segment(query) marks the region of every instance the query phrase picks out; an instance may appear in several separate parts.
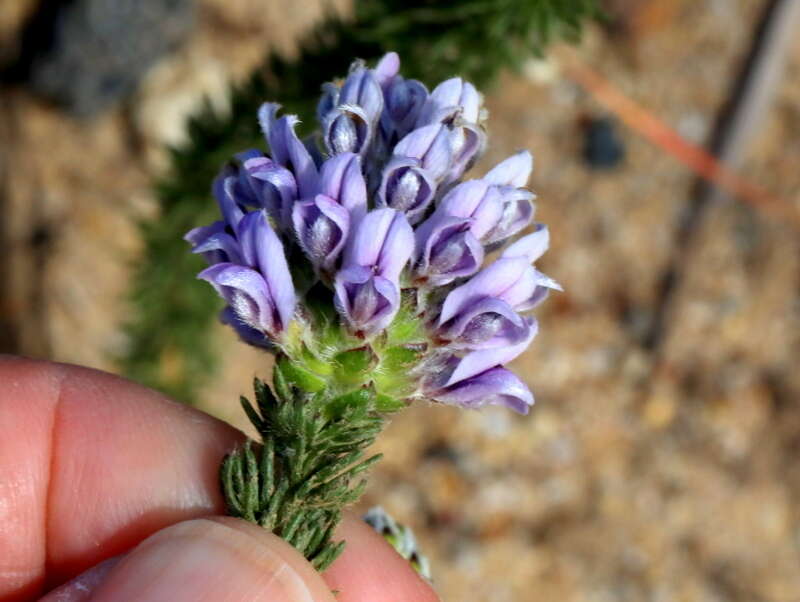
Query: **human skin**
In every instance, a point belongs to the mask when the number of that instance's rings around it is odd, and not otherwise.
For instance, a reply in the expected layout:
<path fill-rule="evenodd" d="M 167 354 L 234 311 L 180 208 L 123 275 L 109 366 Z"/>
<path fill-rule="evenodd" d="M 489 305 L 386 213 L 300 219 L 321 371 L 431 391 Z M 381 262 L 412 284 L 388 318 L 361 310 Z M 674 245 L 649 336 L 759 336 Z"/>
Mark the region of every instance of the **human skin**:
<path fill-rule="evenodd" d="M 43 596 L 49 602 L 152 600 L 314 602 L 434 602 L 439 597 L 384 540 L 355 516 L 346 516 L 336 536 L 348 541 L 343 555 L 320 576 L 296 550 L 271 533 L 242 520 L 221 516 L 225 507 L 218 487 L 218 468 L 223 455 L 243 439 L 242 433 L 209 416 L 121 378 L 86 368 L 0 355 L 0 602 L 31 600 Z"/>

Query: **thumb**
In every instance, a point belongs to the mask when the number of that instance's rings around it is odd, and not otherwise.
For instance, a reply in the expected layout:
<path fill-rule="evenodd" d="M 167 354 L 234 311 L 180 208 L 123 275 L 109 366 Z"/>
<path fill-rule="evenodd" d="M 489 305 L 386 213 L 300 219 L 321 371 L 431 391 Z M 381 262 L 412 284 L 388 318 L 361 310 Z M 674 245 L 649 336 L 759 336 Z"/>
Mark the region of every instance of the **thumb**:
<path fill-rule="evenodd" d="M 50 593 L 41 602 L 79 602 L 91 598 L 92 602 L 208 601 L 333 602 L 334 598 L 325 582 L 306 560 L 286 542 L 261 528 L 241 520 L 227 517 L 188 520 L 171 526 L 147 538 L 117 563 L 107 562 Z"/>

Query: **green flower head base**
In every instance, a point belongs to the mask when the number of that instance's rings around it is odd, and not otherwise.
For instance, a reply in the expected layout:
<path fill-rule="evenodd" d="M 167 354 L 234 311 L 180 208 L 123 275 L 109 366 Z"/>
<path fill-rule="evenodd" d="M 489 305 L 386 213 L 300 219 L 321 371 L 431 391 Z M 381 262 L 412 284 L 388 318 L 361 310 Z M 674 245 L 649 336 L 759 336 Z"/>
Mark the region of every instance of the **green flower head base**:
<path fill-rule="evenodd" d="M 222 216 L 218 222 L 190 231 L 186 238 L 211 266 L 200 273 L 228 303 L 221 316 L 247 342 L 277 354 L 273 392 L 258 384 L 258 411 L 246 403 L 246 410 L 266 441 L 260 461 L 269 453 L 269 475 L 260 473 L 252 448 L 238 453 L 239 467 L 225 476 L 237 492 L 233 510 L 247 514 L 240 496 L 265 495 L 251 518 L 272 528 L 287 521 L 274 495 L 295 495 L 300 487 L 305 495 L 315 492 L 307 476 L 356 449 L 362 449 L 380 429 L 381 417 L 418 398 L 471 408 L 498 403 L 525 414 L 534 400 L 525 383 L 503 366 L 525 350 L 537 332 L 537 321 L 526 314 L 559 285 L 532 266 L 548 247 L 548 229 L 540 223 L 515 241 L 511 240 L 533 222 L 533 194 L 524 188 L 532 168 L 531 154 L 522 151 L 501 162 L 480 179 L 460 180 L 481 154 L 486 144 L 482 98 L 473 85 L 457 77 L 441 83 L 429 93 L 422 83 L 399 76 L 399 57 L 389 52 L 372 70 L 356 60 L 344 82 L 325 84 L 318 108 L 319 130 L 307 141 L 295 135 L 296 116 L 278 116 L 279 105 L 264 104 L 258 116 L 270 153 L 250 149 L 237 155 L 216 179 L 213 189 Z M 263 479 L 284 479 L 287 470 L 294 479 L 283 493 Z M 485 254 L 500 249 L 499 257 L 484 268 Z M 258 486 L 247 494 L 243 488 L 248 474 Z M 327 477 L 342 477 L 352 458 Z M 320 465 L 307 459 L 314 444 Z M 274 475 L 274 463 L 288 463 Z M 302 534 L 315 544 L 317 535 Z"/>

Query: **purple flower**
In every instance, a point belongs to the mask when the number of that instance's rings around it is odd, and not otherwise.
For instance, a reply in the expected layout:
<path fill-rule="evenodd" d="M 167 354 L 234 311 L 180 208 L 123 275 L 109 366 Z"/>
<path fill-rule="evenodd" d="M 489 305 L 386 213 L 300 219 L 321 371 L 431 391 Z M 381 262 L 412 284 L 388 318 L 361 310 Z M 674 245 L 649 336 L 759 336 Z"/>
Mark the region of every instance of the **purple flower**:
<path fill-rule="evenodd" d="M 261 106 L 258 114 L 259 122 L 269 145 L 273 160 L 285 167 L 294 174 L 300 197 L 310 197 L 316 193 L 317 183 L 317 169 L 314 161 L 304 144 L 297 137 L 294 128 L 298 121 L 297 117 L 293 115 L 286 115 L 279 118 L 275 117 L 281 105 L 275 103 L 266 103 Z"/>
<path fill-rule="evenodd" d="M 450 165 L 450 149 L 449 130 L 443 124 L 435 124 L 415 130 L 403 138 L 394 148 L 394 156 L 384 168 L 378 194 L 378 206 L 394 208 L 405 213 L 410 223 L 414 224 L 422 219 L 436 192 L 437 181 L 443 177 Z"/>
<path fill-rule="evenodd" d="M 270 339 L 262 332 L 253 328 L 242 321 L 231 306 L 227 306 L 219 313 L 219 318 L 222 323 L 232 327 L 241 340 L 247 344 L 263 348 L 269 350 L 273 350 L 275 346 L 272 340 Z"/>
<path fill-rule="evenodd" d="M 459 179 L 466 171 L 470 169 L 483 153 L 486 146 L 486 134 L 482 127 L 474 124 L 464 123 L 456 119 L 450 137 L 452 158 L 451 167 L 447 174 L 446 181 L 451 182 Z"/>
<path fill-rule="evenodd" d="M 384 102 L 381 87 L 374 73 L 365 67 L 362 62 L 356 61 L 352 66 L 349 74 L 341 88 L 338 99 L 338 105 L 353 105 L 361 107 L 369 122 L 374 126 L 377 122 L 383 109 Z"/>
<path fill-rule="evenodd" d="M 313 200 L 299 202 L 294 205 L 292 217 L 297 240 L 315 268 L 329 271 L 334 266 L 345 243 L 350 227 L 350 214 L 347 209 L 329 197 L 319 193 Z"/>
<path fill-rule="evenodd" d="M 433 175 L 422 167 L 417 159 L 400 157 L 394 157 L 389 162 L 384 170 L 382 182 L 378 192 L 378 206 L 392 208 L 404 213 L 410 223 L 414 224 L 423 218 L 426 211 L 433 199 L 436 189 L 436 183 Z"/>
<path fill-rule="evenodd" d="M 533 397 L 529 390 L 514 374 L 501 366 L 514 359 L 527 348 L 536 333 L 535 329 L 531 329 L 526 338 L 514 344 L 502 348 L 473 351 L 460 358 L 453 356 L 447 356 L 442 365 L 430 371 L 427 377 L 423 380 L 422 387 L 425 394 L 441 402 L 468 408 L 475 408 L 490 404 L 504 405 L 518 412 L 525 414 L 533 403 Z"/>
<path fill-rule="evenodd" d="M 503 210 L 502 215 L 496 226 L 486 235 L 484 242 L 495 246 L 524 229 L 533 218 L 534 208 L 532 201 L 535 197 L 531 192 L 522 188 L 526 184 L 532 170 L 532 155 L 526 151 L 521 151 L 498 164 L 481 179 L 494 186 L 501 193 Z"/>
<path fill-rule="evenodd" d="M 457 278 L 468 276 L 477 272 L 483 261 L 484 256 L 483 247 L 470 230 L 475 219 L 450 216 L 443 214 L 435 214 L 417 228 L 415 234 L 416 240 L 414 260 L 416 281 L 434 286 L 440 286 L 448 283 Z"/>
<path fill-rule="evenodd" d="M 290 228 L 292 207 L 298 197 L 298 189 L 294 175 L 286 168 L 267 157 L 250 158 L 244 162 L 244 169 L 247 175 L 249 185 L 259 202 L 257 206 L 266 209 L 269 215 L 283 229 Z"/>
<path fill-rule="evenodd" d="M 450 121 L 457 115 L 466 123 L 479 123 L 483 100 L 480 94 L 471 83 L 466 82 L 459 77 L 454 77 L 437 85 L 430 94 L 419 116 L 417 125 L 421 126 L 437 122 Z"/>
<path fill-rule="evenodd" d="M 417 127 L 441 122 L 450 126 L 450 146 L 452 158 L 447 180 L 452 181 L 457 180 L 477 159 L 483 152 L 486 142 L 485 132 L 479 124 L 482 120 L 482 97 L 471 83 L 456 77 L 441 83 L 431 92 L 417 118 Z"/>
<path fill-rule="evenodd" d="M 363 153 L 368 148 L 373 136 L 373 128 L 368 120 L 368 117 L 361 107 L 350 105 L 339 105 L 328 113 L 323 122 L 323 139 L 328 152 L 332 155 L 348 152 Z"/>
<path fill-rule="evenodd" d="M 236 229 L 241 255 L 242 264 L 228 262 L 218 263 L 201 272 L 198 277 L 208 281 L 227 302 L 238 320 L 244 325 L 275 339 L 279 339 L 293 317 L 296 302 L 294 288 L 282 244 L 269 224 L 266 213 L 262 210 L 249 213 L 241 219 Z"/>
<path fill-rule="evenodd" d="M 192 252 L 202 254 L 209 265 L 224 262 L 241 263 L 241 257 L 238 243 L 234 237 L 226 231 L 226 225 L 224 221 L 217 221 L 208 226 L 203 226 L 193 229 L 184 236 L 184 240 L 188 241 L 192 246 Z"/>
<path fill-rule="evenodd" d="M 437 123 L 416 129 L 399 141 L 393 151 L 395 156 L 417 159 L 419 163 L 434 179 L 439 180 L 444 176 L 450 167 L 451 157 L 450 130 L 443 124 Z"/>
<path fill-rule="evenodd" d="M 451 348 L 460 349 L 489 349 L 514 345 L 527 338 L 531 331 L 539 330 L 535 319 L 522 317 L 505 301 L 492 297 L 485 297 L 468 305 L 454 316 L 440 325 L 436 332 L 437 337 Z"/>
<path fill-rule="evenodd" d="M 396 282 L 402 270 L 414 250 L 414 234 L 404 214 L 389 208 L 373 210 L 364 217 L 345 251 L 344 263 L 345 267 L 356 265 L 370 268 L 376 274 Z"/>
<path fill-rule="evenodd" d="M 414 240 L 413 232 L 405 217 L 394 209 L 379 209 L 370 212 L 361 220 L 354 235 L 346 247 L 342 269 L 337 274 L 334 281 L 335 303 L 337 309 L 354 331 L 366 335 L 372 335 L 387 327 L 399 309 L 400 298 L 399 277 L 413 250 Z"/>
<path fill-rule="evenodd" d="M 449 385 L 436 387 L 429 384 L 426 393 L 429 397 L 446 404 L 459 406 L 465 408 L 478 408 L 488 405 L 503 405 L 521 414 L 527 414 L 530 407 L 534 402 L 533 395 L 525 384 L 512 372 L 499 366 L 495 366 L 471 377 L 456 381 Z M 454 357 L 451 362 L 447 365 L 445 374 L 458 368 L 458 360 Z"/>
<path fill-rule="evenodd" d="M 296 135 L 297 116 L 281 115 L 277 103 L 263 104 L 257 117 L 269 145 L 269 154 L 253 149 L 240 153 L 221 172 L 213 187 L 222 217 L 215 223 L 190 231 L 185 237 L 211 265 L 199 275 L 211 283 L 228 304 L 220 317 L 247 342 L 287 354 L 289 361 L 295 361 L 296 342 L 303 341 L 307 352 L 328 357 L 351 349 L 352 337 L 368 340 L 386 378 L 376 378 L 373 384 L 383 394 L 410 394 L 414 391 L 445 403 L 471 408 L 500 403 L 525 414 L 534 400 L 528 388 L 504 366 L 528 346 L 539 329 L 535 317 L 524 315 L 560 285 L 532 265 L 548 249 L 549 233 L 542 223 L 517 241 L 512 238 L 531 226 L 535 210 L 533 193 L 525 188 L 534 163 L 529 152 L 521 151 L 501 162 L 481 178 L 460 182 L 486 146 L 484 99 L 472 84 L 456 77 L 440 83 L 430 93 L 423 84 L 400 75 L 400 58 L 390 51 L 370 70 L 361 60 L 353 63 L 345 80 L 323 85 L 317 111 L 320 128 L 301 142 Z M 419 364 L 396 369 L 383 357 L 382 332 L 391 346 L 407 343 Z M 301 305 L 300 320 L 286 335 L 298 302 L 302 305 L 311 294 L 314 303 L 332 301 L 341 319 L 332 321 Z M 499 249 L 508 241 L 508 246 L 492 264 L 482 267 L 486 254 Z M 283 246 L 291 245 L 292 270 L 299 279 L 296 293 Z M 347 333 L 324 331 L 318 341 L 332 348 L 314 344 L 319 329 L 342 329 Z M 392 327 L 402 303 L 404 319 Z M 334 373 L 331 382 L 345 382 Z"/>
<path fill-rule="evenodd" d="M 413 128 L 428 97 L 428 92 L 424 85 L 416 80 L 406 80 L 399 75 L 390 81 L 384 89 L 385 101 L 385 108 L 381 122 L 383 130 L 388 142 L 392 143 L 407 135 Z"/>
<path fill-rule="evenodd" d="M 336 89 L 330 86 L 324 88 L 325 93 L 318 109 L 323 128 L 323 140 L 331 155 L 349 152 L 360 154 L 366 152 L 372 142 L 383 108 L 383 93 L 378 80 L 371 70 L 365 68 L 363 63 L 357 61 L 351 68 L 351 72 L 340 89 Z"/>
<path fill-rule="evenodd" d="M 235 232 L 239 223 L 244 216 L 246 208 L 236 198 L 237 172 L 227 166 L 216 178 L 213 185 L 213 192 L 218 204 L 223 219 L 206 226 L 198 227 L 185 234 L 184 239 L 192 244 L 193 252 L 202 254 L 210 265 L 222 262 L 241 263 L 241 255 Z"/>
<path fill-rule="evenodd" d="M 474 304 L 488 297 L 498 299 L 507 303 L 514 311 L 525 311 L 538 305 L 546 296 L 548 289 L 562 290 L 559 284 L 529 265 L 542 254 L 547 247 L 548 234 L 546 226 L 540 225 L 537 231 L 521 239 L 504 252 L 499 259 L 479 272 L 464 284 L 452 290 L 444 300 L 439 318 L 440 327 L 466 312 L 470 312 Z"/>
<path fill-rule="evenodd" d="M 362 171 L 360 157 L 353 153 L 342 153 L 327 160 L 322 164 L 320 172 L 320 193 L 336 201 L 350 212 L 353 223 L 357 222 L 367 211 L 367 192 L 366 183 Z"/>
<path fill-rule="evenodd" d="M 484 180 L 472 180 L 457 185 L 446 194 L 438 205 L 436 213 L 455 217 L 472 218 L 471 231 L 476 238 L 483 241 L 491 231 L 497 227 L 503 215 L 503 199 L 499 190 Z"/>

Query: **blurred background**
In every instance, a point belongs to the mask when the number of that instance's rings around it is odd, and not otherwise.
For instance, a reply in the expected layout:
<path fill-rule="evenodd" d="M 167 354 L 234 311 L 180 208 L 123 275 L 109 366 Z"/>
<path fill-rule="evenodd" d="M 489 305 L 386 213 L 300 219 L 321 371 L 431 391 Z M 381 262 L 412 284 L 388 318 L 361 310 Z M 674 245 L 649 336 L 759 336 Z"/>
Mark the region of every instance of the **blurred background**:
<path fill-rule="evenodd" d="M 553 243 L 540 268 L 565 286 L 537 311 L 542 332 L 515 367 L 535 392 L 537 404 L 527 418 L 497 408 L 472 412 L 418 404 L 395 419 L 377 445 L 387 455 L 373 472 L 362 508 L 378 503 L 415 530 L 432 562 L 435 584 L 445 601 L 701 601 L 794 602 L 800 600 L 800 96 L 800 0 L 608 0 L 599 4 L 604 15 L 584 21 L 580 42 L 570 45 L 560 34 L 542 38 L 542 54 L 520 50 L 507 70 L 491 44 L 474 35 L 465 54 L 487 56 L 465 67 L 485 81 L 491 147 L 473 173 L 479 173 L 521 147 L 532 150 L 536 164 L 530 186 L 538 195 L 537 219 L 549 224 Z M 258 0 L 73 0 L 67 1 L 3 0 L 0 9 L 0 351 L 78 363 L 130 375 L 243 427 L 237 396 L 249 393 L 252 376 L 270 374 L 265 356 L 240 344 L 212 320 L 181 323 L 199 305 L 215 308 L 211 288 L 168 284 L 180 261 L 159 248 L 189 257 L 179 237 L 213 211 L 209 175 L 195 169 L 198 140 L 206 140 L 202 161 L 216 169 L 256 125 L 247 100 L 233 101 L 237 121 L 231 121 L 230 85 L 243 86 L 269 55 L 264 83 L 240 94 L 298 98 L 297 65 L 313 91 L 334 73 L 308 61 L 308 48 L 339 44 L 345 56 L 377 30 L 362 23 L 380 23 L 401 47 L 424 44 L 428 29 L 397 30 L 392 11 L 370 16 L 347 0 L 284 3 Z M 510 24 L 536 0 L 495 0 L 497 15 Z M 459 65 L 458 40 L 432 49 L 427 63 Z M 200 111 L 219 116 L 211 125 L 186 127 L 186 119 Z M 363 35 L 354 47 L 325 36 Z M 198 192 L 182 205 L 181 185 Z"/>

